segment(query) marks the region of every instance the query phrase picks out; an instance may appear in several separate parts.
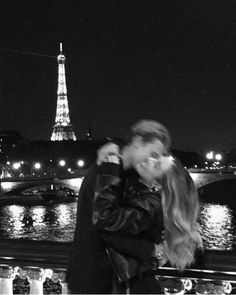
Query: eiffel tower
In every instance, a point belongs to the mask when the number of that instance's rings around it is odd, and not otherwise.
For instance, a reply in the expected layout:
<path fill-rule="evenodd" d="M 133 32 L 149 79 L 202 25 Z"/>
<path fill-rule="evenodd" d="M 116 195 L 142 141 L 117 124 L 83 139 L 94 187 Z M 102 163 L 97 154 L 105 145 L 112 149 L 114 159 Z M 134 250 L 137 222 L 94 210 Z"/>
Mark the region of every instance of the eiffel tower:
<path fill-rule="evenodd" d="M 52 131 L 51 141 L 76 140 L 76 137 L 73 130 L 73 126 L 70 122 L 69 108 L 68 104 L 67 93 L 66 81 L 65 72 L 65 56 L 62 51 L 62 43 L 60 43 L 60 53 L 57 58 L 58 64 L 58 78 L 57 101 L 57 105 L 56 112 L 55 123 L 53 127 L 53 133 Z"/>

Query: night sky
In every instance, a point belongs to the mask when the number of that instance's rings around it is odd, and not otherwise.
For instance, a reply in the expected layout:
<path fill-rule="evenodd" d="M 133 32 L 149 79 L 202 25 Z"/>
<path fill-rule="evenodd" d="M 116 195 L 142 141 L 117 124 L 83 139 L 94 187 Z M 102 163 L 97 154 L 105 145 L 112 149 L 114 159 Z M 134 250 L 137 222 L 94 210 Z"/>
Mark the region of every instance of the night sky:
<path fill-rule="evenodd" d="M 93 135 L 96 139 L 107 136 L 123 136 L 128 127 L 139 119 L 148 118 L 163 122 L 170 130 L 175 148 L 185 150 L 236 149 L 236 5 L 235 0 L 193 1 L 172 0 L 138 1 L 121 0 L 111 1 L 74 1 L 44 0 L 22 1 L 1 0 L 0 87 L 0 130 L 16 129 L 29 140 L 50 140 L 56 112 L 57 70 L 57 56 L 59 52 L 59 43 L 63 42 L 63 51 L 66 57 L 66 74 L 70 114 L 75 133 L 78 139 L 84 139 L 91 120 Z"/>

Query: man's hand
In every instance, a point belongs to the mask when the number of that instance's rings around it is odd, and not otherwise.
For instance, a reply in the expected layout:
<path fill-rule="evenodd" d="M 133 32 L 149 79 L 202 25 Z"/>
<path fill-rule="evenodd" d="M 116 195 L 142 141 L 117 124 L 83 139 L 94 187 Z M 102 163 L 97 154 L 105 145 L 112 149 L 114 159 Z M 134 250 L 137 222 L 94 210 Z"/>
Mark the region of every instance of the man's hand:
<path fill-rule="evenodd" d="M 153 245 L 155 246 L 154 252 L 152 253 L 152 257 L 153 256 L 158 259 L 162 259 L 163 255 L 164 246 L 163 243 L 159 243 L 161 244 L 157 244 Z"/>
<path fill-rule="evenodd" d="M 153 245 L 155 246 L 155 248 L 152 254 L 153 257 L 158 260 L 159 266 L 161 266 L 167 263 L 168 260 L 164 253 L 165 242 L 163 243 Z"/>
<path fill-rule="evenodd" d="M 111 143 L 107 143 L 99 148 L 97 152 L 97 165 L 101 165 L 103 163 L 101 162 L 106 162 L 119 163 L 120 156 L 119 151 L 119 147 L 117 144 Z"/>

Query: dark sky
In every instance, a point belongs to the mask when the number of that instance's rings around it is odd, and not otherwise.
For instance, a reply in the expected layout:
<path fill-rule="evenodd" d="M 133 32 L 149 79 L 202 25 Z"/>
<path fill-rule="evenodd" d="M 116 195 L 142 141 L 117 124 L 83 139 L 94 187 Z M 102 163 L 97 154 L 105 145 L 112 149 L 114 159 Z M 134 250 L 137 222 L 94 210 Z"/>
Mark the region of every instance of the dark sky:
<path fill-rule="evenodd" d="M 50 139 L 55 118 L 57 82 L 57 62 L 56 57 L 59 52 L 59 42 L 63 42 L 63 50 L 67 59 L 66 68 L 68 95 L 71 119 L 76 136 L 80 139 L 84 138 L 90 119 L 94 136 L 98 138 L 110 135 L 122 136 L 129 126 L 141 118 L 153 119 L 164 123 L 170 130 L 175 148 L 186 150 L 236 149 L 236 5 L 235 0 L 193 1 L 169 0 L 143 1 L 116 0 L 112 1 L 74 1 L 44 0 L 22 1 L 1 0 L 1 14 L 0 117 L 0 130 L 17 129 L 27 138 L 46 140 Z"/>

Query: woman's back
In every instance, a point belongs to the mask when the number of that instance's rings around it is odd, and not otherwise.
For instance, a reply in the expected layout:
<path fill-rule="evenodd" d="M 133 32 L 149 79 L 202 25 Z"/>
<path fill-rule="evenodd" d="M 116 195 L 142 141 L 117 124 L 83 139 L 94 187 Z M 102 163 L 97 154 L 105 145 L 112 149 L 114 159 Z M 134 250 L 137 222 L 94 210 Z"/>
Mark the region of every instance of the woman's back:
<path fill-rule="evenodd" d="M 202 247 L 202 241 L 199 230 L 199 226 L 197 222 L 199 211 L 199 204 L 198 195 L 192 179 L 188 171 L 184 167 L 179 160 L 169 157 L 170 164 L 165 174 L 163 174 L 162 180 L 163 192 L 162 203 L 164 223 L 164 233 L 166 245 L 165 252 L 166 257 L 172 265 L 182 270 L 194 262 L 195 251 L 197 247 Z"/>

